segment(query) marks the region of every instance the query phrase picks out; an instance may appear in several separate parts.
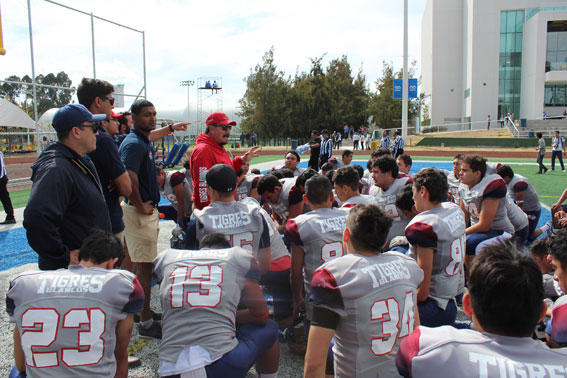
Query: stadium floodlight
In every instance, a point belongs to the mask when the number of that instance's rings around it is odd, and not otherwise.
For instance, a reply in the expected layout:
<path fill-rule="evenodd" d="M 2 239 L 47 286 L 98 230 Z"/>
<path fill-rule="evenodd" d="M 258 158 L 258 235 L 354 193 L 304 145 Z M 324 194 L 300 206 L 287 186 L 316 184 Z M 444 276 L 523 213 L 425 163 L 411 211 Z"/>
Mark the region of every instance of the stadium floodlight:
<path fill-rule="evenodd" d="M 185 86 L 188 88 L 187 92 L 188 96 L 187 117 L 187 121 L 190 122 L 190 87 L 194 85 L 195 81 L 193 80 L 186 80 L 180 82 L 180 86 Z"/>

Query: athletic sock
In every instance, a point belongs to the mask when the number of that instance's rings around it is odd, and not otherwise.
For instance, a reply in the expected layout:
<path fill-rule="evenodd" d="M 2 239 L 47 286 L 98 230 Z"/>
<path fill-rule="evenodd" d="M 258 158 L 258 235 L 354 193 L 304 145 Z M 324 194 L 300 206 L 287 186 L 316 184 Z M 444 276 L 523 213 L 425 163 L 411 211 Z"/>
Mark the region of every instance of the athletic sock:
<path fill-rule="evenodd" d="M 146 329 L 150 328 L 151 327 L 153 323 L 153 319 L 151 319 L 144 321 L 140 321 L 140 326 L 141 326 Z"/>
<path fill-rule="evenodd" d="M 258 378 L 277 378 L 278 372 L 277 370 L 276 372 L 272 373 L 258 373 Z"/>

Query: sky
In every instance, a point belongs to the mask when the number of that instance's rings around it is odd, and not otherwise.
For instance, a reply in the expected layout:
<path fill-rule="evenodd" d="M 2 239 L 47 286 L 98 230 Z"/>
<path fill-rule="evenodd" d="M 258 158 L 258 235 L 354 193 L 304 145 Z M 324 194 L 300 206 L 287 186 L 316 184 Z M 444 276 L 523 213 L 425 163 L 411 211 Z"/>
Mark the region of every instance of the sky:
<path fill-rule="evenodd" d="M 157 112 L 188 107 L 188 90 L 179 83 L 185 79 L 197 82 L 189 91 L 191 120 L 195 121 L 197 104 L 197 84 L 200 78 L 222 78 L 222 109 L 232 116 L 246 89 L 245 79 L 270 48 L 274 48 L 274 63 L 288 75 L 294 76 L 296 72 L 309 72 L 312 58 L 324 56 L 324 67 L 330 60 L 346 55 L 355 74 L 361 66 L 371 90 L 376 90 L 374 83 L 381 75 L 383 61 L 392 62 L 396 70 L 403 66 L 403 0 L 353 0 L 349 1 L 295 0 L 279 1 L 261 0 L 210 0 L 206 1 L 174 0 L 58 0 L 59 3 L 144 32 L 147 87 L 147 98 L 156 105 Z M 35 68 L 35 75 L 66 71 L 76 87 L 83 77 L 93 77 L 91 17 L 43 0 L 30 0 Z M 126 94 L 138 94 L 143 87 L 143 34 L 95 19 L 94 26 L 96 77 L 117 84 L 124 84 Z M 22 0 L 0 0 L 3 39 L 6 55 L 0 57 L 0 77 L 31 75 L 31 62 L 27 2 Z M 420 61 L 421 21 L 426 0 L 409 0 L 409 60 Z M 209 97 L 208 92 L 202 91 L 203 97 L 202 106 L 204 112 L 217 111 L 218 97 Z"/>

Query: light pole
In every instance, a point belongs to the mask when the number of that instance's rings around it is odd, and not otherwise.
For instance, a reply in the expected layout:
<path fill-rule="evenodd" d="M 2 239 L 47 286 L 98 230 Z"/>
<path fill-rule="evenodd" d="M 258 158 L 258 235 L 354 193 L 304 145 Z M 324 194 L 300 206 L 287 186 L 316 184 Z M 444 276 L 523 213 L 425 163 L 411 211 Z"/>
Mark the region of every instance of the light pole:
<path fill-rule="evenodd" d="M 403 71 L 402 99 L 402 137 L 407 143 L 408 119 L 408 92 L 409 88 L 408 83 L 408 0 L 404 0 L 403 13 Z"/>
<path fill-rule="evenodd" d="M 182 81 L 180 82 L 180 86 L 185 86 L 189 89 L 187 89 L 188 99 L 188 104 L 187 109 L 188 113 L 188 117 L 187 121 L 190 122 L 190 87 L 194 85 L 195 82 L 192 80 L 188 80 L 186 81 Z"/>

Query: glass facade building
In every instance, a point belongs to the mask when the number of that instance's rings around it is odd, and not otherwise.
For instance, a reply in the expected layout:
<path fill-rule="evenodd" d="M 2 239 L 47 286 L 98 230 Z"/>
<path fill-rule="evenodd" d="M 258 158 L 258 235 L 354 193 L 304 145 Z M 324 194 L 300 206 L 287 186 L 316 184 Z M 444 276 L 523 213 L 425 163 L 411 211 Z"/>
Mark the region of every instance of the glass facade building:
<path fill-rule="evenodd" d="M 519 117 L 520 113 L 521 79 L 522 51 L 523 25 L 525 21 L 525 10 L 508 10 L 500 12 L 500 31 L 499 81 L 498 104 L 498 116 L 505 116 L 509 113 L 514 113 L 515 117 Z"/>

